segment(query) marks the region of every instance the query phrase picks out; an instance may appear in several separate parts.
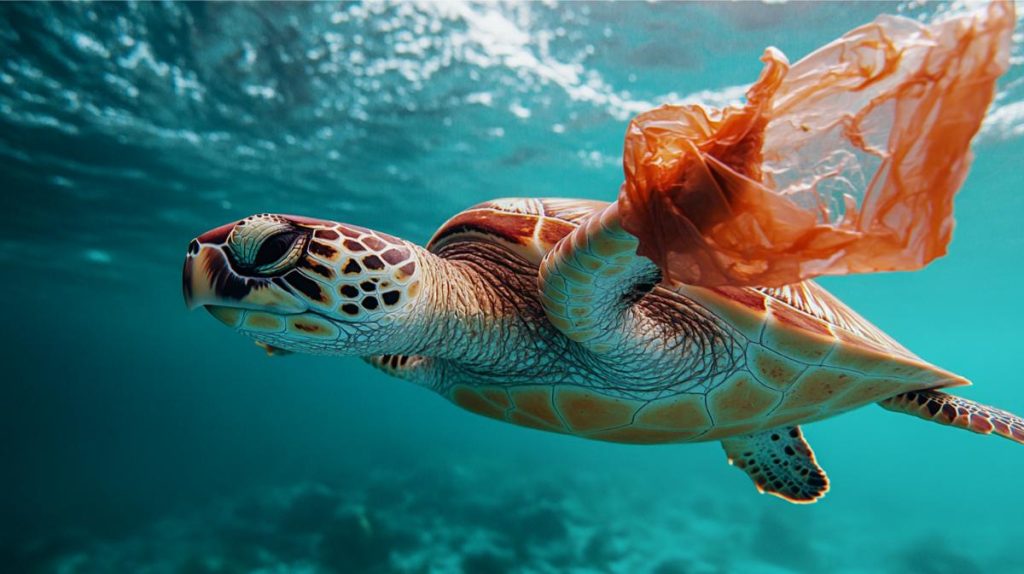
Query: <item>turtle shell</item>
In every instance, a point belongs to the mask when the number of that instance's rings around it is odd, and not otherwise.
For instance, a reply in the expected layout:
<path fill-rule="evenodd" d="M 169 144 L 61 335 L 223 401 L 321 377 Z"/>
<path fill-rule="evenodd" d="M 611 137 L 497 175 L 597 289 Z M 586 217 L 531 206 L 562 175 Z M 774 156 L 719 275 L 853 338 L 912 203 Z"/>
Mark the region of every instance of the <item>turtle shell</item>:
<path fill-rule="evenodd" d="M 718 317 L 747 342 L 741 363 L 727 381 L 700 394 L 691 394 L 633 405 L 595 390 L 556 387 L 524 389 L 461 389 L 452 399 L 471 411 L 530 426 L 620 442 L 668 442 L 715 439 L 793 423 L 815 420 L 913 390 L 970 384 L 964 379 L 923 361 L 814 282 L 807 282 L 776 288 L 707 288 L 664 282 L 659 286 L 687 298 Z M 458 242 L 488 242 L 501 245 L 536 264 L 562 239 L 607 202 L 563 199 L 500 199 L 479 204 L 454 216 L 437 231 L 427 248 L 435 252 Z M 511 402 L 478 393 L 510 394 Z M 574 409 L 569 398 L 587 406 Z M 574 422 L 568 413 L 578 412 L 580 420 Z M 584 393 L 582 400 L 571 393 Z"/>
<path fill-rule="evenodd" d="M 777 329 L 818 338 L 834 339 L 845 344 L 906 361 L 919 362 L 923 361 L 813 281 L 805 281 L 798 284 L 775 288 L 759 287 L 748 288 L 734 287 L 704 288 L 666 282 L 661 286 L 696 299 L 722 313 L 723 317 L 754 340 L 762 340 L 765 324 L 777 324 Z M 478 204 L 457 214 L 440 227 L 426 247 L 434 253 L 453 243 L 485 241 L 502 245 L 537 265 L 559 240 L 570 233 L 593 213 L 609 205 L 603 201 L 556 198 L 502 198 Z"/>
<path fill-rule="evenodd" d="M 435 253 L 449 245 L 462 242 L 489 242 L 504 246 L 532 263 L 539 265 L 545 254 L 552 249 L 559 240 L 569 233 L 594 212 L 609 204 L 601 201 L 553 198 L 504 198 L 481 203 L 457 214 L 440 227 L 428 244 L 427 249 Z"/>

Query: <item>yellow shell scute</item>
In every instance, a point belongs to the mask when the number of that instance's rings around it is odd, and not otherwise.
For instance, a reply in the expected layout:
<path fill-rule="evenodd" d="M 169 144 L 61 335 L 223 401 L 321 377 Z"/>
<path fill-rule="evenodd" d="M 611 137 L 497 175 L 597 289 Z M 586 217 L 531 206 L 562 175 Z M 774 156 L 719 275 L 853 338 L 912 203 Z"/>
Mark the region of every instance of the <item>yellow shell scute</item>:
<path fill-rule="evenodd" d="M 892 360 L 879 362 L 871 372 L 871 373 L 880 377 L 886 377 L 899 379 L 916 380 L 930 380 L 935 378 L 935 369 L 925 365 L 905 360 Z"/>
<path fill-rule="evenodd" d="M 899 382 L 909 391 L 916 388 L 961 386 L 971 384 L 966 379 L 945 371 L 913 357 L 895 355 L 879 350 L 848 344 L 839 344 L 827 358 L 825 364 L 855 371 L 871 378 L 888 379 Z"/>
<path fill-rule="evenodd" d="M 634 415 L 641 405 L 637 402 L 598 394 L 589 391 L 570 387 L 556 388 L 554 395 L 554 401 L 555 405 L 568 425 L 576 432 L 586 432 L 612 428 L 630 424 Z"/>
<path fill-rule="evenodd" d="M 481 415 L 500 420 L 504 420 L 505 409 L 497 405 L 487 398 L 476 389 L 472 387 L 464 385 L 456 385 L 451 391 L 449 396 L 453 403 L 468 411 Z"/>
<path fill-rule="evenodd" d="M 701 394 L 682 394 L 674 397 L 653 401 L 641 409 L 636 417 L 636 424 L 656 428 L 670 430 L 692 430 L 703 431 L 713 425 L 705 404 L 705 396 Z"/>
<path fill-rule="evenodd" d="M 813 364 L 819 363 L 827 357 L 837 343 L 836 339 L 823 335 L 800 330 L 774 319 L 770 319 L 765 326 L 761 340 L 764 345 L 786 356 Z"/>
<path fill-rule="evenodd" d="M 502 388 L 492 387 L 485 387 L 480 390 L 481 395 L 488 400 L 503 409 L 507 409 L 512 406 L 511 400 L 506 390 Z"/>
<path fill-rule="evenodd" d="M 716 426 L 729 425 L 756 418 L 762 417 L 778 403 L 781 397 L 780 393 L 759 383 L 749 374 L 745 372 L 740 372 L 729 379 L 712 391 L 708 396 L 707 401 L 708 407 L 715 421 Z"/>
<path fill-rule="evenodd" d="M 828 405 L 830 409 L 837 412 L 854 408 L 867 404 L 880 401 L 895 395 L 918 388 L 918 386 L 897 379 L 887 378 L 870 378 L 858 382 L 845 394 L 837 398 Z"/>
<path fill-rule="evenodd" d="M 822 367 L 810 367 L 787 391 L 785 397 L 779 408 L 780 412 L 816 405 L 821 405 L 835 399 L 846 392 L 850 387 L 859 383 L 861 377 L 849 371 L 844 371 Z"/>
<path fill-rule="evenodd" d="M 509 414 L 509 420 L 515 423 L 544 430 L 556 430 L 560 432 L 565 432 L 565 427 L 555 411 L 552 402 L 552 389 L 548 386 L 514 388 L 509 390 L 509 395 L 515 408 Z"/>
<path fill-rule="evenodd" d="M 785 390 L 796 381 L 808 367 L 805 363 L 800 363 L 786 356 L 756 344 L 751 344 L 747 351 L 747 359 L 748 367 L 758 380 L 768 386 L 780 390 Z"/>
<path fill-rule="evenodd" d="M 867 374 L 879 368 L 880 363 L 893 359 L 882 352 L 847 343 L 838 343 L 823 363 L 826 365 L 833 366 L 852 370 Z"/>
<path fill-rule="evenodd" d="M 565 433 L 566 429 L 562 426 L 556 426 L 525 413 L 515 411 L 507 416 L 507 420 L 518 425 L 530 428 L 552 432 Z"/>

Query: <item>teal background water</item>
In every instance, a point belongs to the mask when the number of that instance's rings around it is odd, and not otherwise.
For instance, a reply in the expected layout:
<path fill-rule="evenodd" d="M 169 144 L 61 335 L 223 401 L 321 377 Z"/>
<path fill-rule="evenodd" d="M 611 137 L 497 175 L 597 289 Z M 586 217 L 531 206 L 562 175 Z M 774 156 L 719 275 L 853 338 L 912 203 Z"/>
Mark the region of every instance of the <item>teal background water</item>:
<path fill-rule="evenodd" d="M 0 400 L 0 570 L 7 572 L 851 572 L 1023 572 L 1024 448 L 869 407 L 804 429 L 834 486 L 823 502 L 805 508 L 760 495 L 714 443 L 650 447 L 603 444 L 509 426 L 466 413 L 423 390 L 385 377 L 354 358 L 265 357 L 262 351 L 202 313 L 187 313 L 180 298 L 180 264 L 191 236 L 253 212 L 290 212 L 355 223 L 423 242 L 448 216 L 480 200 L 513 195 L 614 198 L 619 182 L 622 135 L 629 116 L 664 101 L 697 100 L 719 105 L 737 98 L 759 70 L 764 46 L 778 45 L 793 60 L 883 11 L 930 19 L 950 5 L 852 4 L 652 4 L 488 5 L 166 4 L 5 4 L 0 7 L 0 263 L 3 269 L 3 370 Z M 920 272 L 826 279 L 827 287 L 921 356 L 976 381 L 962 395 L 1024 413 L 1020 292 L 1024 203 L 1024 78 L 1020 46 L 975 149 L 977 161 L 957 201 L 957 229 L 949 255 Z"/>

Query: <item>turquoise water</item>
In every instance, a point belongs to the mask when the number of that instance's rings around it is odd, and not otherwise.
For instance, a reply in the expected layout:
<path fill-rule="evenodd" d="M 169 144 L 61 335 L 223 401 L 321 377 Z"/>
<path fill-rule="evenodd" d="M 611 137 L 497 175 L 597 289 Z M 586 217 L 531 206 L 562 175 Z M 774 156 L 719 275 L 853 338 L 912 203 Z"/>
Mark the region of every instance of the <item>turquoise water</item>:
<path fill-rule="evenodd" d="M 797 507 L 757 493 L 745 474 L 728 466 L 720 445 L 622 446 L 542 433 L 476 417 L 415 386 L 385 377 L 355 358 L 271 357 L 202 313 L 187 313 L 180 298 L 180 269 L 187 244 L 196 233 L 255 212 L 298 213 L 367 226 L 423 243 L 448 216 L 475 202 L 506 195 L 613 198 L 622 177 L 619 154 L 627 118 L 658 103 L 688 99 L 718 104 L 734 100 L 761 69 L 757 57 L 771 43 L 795 59 L 884 10 L 926 19 L 950 7 L 925 4 L 557 4 L 553 5 L 3 4 L 0 10 L 0 157 L 5 370 L 0 405 L 3 470 L 0 474 L 0 563 L 4 572 L 658 572 L 1024 572 L 1020 518 L 1024 510 L 1024 448 L 1002 439 L 972 435 L 870 407 L 804 428 L 833 485 L 823 502 Z M 977 161 L 957 201 L 957 229 L 949 255 L 921 272 L 827 279 L 826 286 L 913 351 L 975 381 L 963 396 L 1024 413 L 1020 292 L 1024 205 L 1024 59 L 1020 45 L 975 149 Z"/>

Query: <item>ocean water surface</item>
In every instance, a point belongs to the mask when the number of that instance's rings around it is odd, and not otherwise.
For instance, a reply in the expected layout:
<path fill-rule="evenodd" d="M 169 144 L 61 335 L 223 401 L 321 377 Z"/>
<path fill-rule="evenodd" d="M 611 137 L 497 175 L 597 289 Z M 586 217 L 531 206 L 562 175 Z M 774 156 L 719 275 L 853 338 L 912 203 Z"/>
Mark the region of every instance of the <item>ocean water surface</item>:
<path fill-rule="evenodd" d="M 477 202 L 501 196 L 564 196 L 611 200 L 621 184 L 621 142 L 628 118 L 660 103 L 690 101 L 719 105 L 738 100 L 759 71 L 763 47 L 775 44 L 793 60 L 885 11 L 928 21 L 961 6 L 924 3 L 576 3 L 450 4 L 7 3 L 0 6 L 0 260 L 4 271 L 3 374 L 0 389 L 0 571 L 45 573 L 448 572 L 794 573 L 799 572 L 1024 572 L 1024 448 L 1005 440 L 944 428 L 872 406 L 804 428 L 833 488 L 817 505 L 796 506 L 756 492 L 747 475 L 729 466 L 718 443 L 638 447 L 599 443 L 506 425 L 462 411 L 429 392 L 384 376 L 354 357 L 270 356 L 203 313 L 188 313 L 181 301 L 181 262 L 190 238 L 205 230 L 256 212 L 284 212 L 354 223 L 423 243 L 447 217 Z M 976 163 L 957 200 L 957 228 L 949 255 L 920 272 L 826 279 L 827 288 L 919 355 L 976 382 L 961 395 L 1016 412 L 1024 412 L 1022 269 L 1024 262 L 1024 54 L 1019 24 L 1013 61 L 975 146 Z"/>

